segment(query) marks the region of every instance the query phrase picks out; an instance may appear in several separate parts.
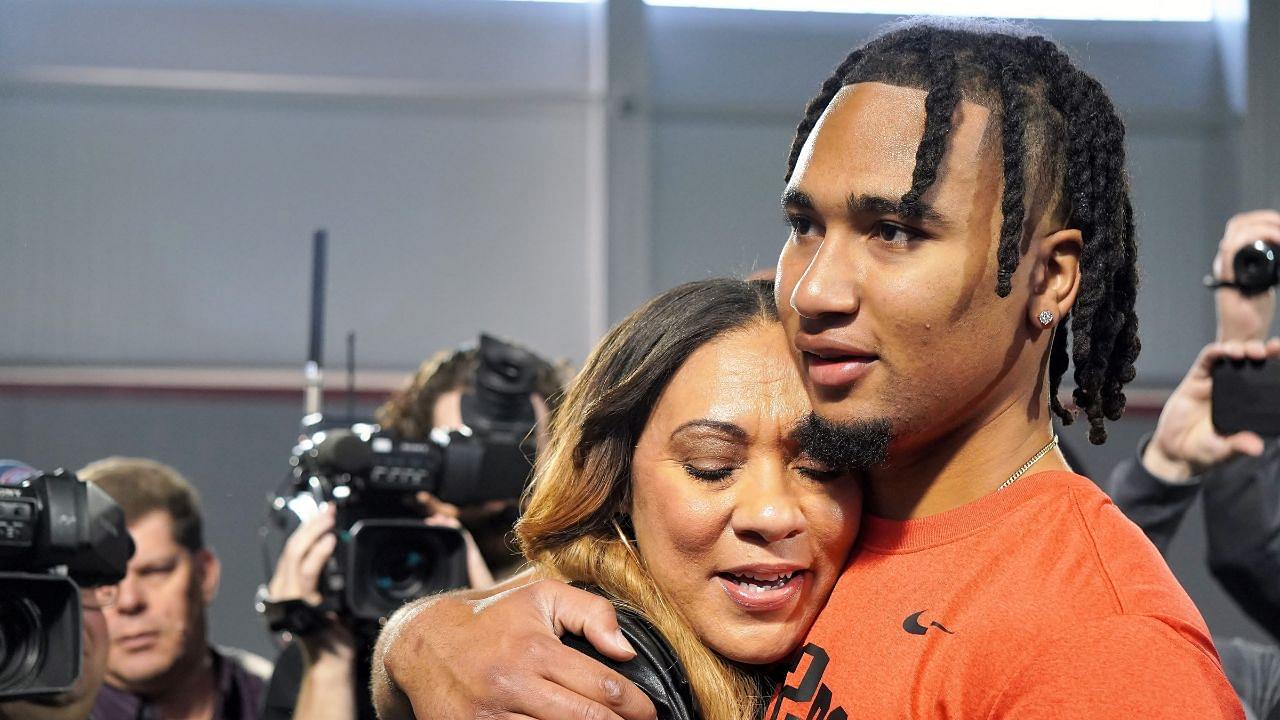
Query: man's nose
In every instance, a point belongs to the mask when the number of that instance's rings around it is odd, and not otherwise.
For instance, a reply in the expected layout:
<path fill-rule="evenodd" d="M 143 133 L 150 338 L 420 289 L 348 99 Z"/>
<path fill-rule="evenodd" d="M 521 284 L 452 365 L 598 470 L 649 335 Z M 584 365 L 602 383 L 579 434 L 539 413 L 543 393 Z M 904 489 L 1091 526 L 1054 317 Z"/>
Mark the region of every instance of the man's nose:
<path fill-rule="evenodd" d="M 140 590 L 137 580 L 133 573 L 129 573 L 119 584 L 118 596 L 112 610 L 120 614 L 137 614 L 146 608 L 145 597 Z"/>
<path fill-rule="evenodd" d="M 859 308 L 859 293 L 857 272 L 848 239 L 829 234 L 821 244 L 793 289 L 790 304 L 797 314 L 806 319 L 815 320 L 830 316 L 855 315 Z"/>

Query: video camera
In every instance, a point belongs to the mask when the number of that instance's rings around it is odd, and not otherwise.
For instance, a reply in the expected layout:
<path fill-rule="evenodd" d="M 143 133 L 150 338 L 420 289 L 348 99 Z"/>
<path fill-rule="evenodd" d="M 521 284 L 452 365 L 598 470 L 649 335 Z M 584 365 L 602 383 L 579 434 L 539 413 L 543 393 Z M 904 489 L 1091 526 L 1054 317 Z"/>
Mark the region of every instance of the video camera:
<path fill-rule="evenodd" d="M 82 610 L 79 588 L 118 583 L 124 576 L 134 548 L 121 508 L 98 486 L 81 481 L 73 474 L 61 471 L 33 476 L 11 486 L 0 486 L 0 700 L 68 692 L 81 672 Z"/>
<path fill-rule="evenodd" d="M 368 422 L 323 428 L 320 421 L 305 427 L 303 436 L 293 452 L 291 477 L 272 501 L 271 523 L 286 536 L 327 502 L 335 504 L 338 546 L 321 580 L 324 608 L 359 622 L 385 617 L 411 599 L 468 585 L 464 540 L 457 530 L 425 525 L 414 495 L 424 491 L 446 502 L 461 505 L 519 498 L 532 467 L 535 416 L 530 398 L 545 362 L 532 353 L 487 335 L 481 335 L 473 391 L 464 393 L 460 402 L 464 427 L 453 431 L 435 429 L 427 439 L 405 439 Z"/>

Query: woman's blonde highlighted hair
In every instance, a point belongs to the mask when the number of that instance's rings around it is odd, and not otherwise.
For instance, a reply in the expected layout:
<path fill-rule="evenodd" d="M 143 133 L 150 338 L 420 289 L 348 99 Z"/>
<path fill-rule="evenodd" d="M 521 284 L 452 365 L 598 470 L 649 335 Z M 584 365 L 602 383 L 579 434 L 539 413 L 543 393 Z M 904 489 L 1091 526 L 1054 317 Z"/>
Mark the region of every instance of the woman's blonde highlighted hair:
<path fill-rule="evenodd" d="M 658 398 L 686 359 L 699 347 L 727 333 L 778 319 L 771 282 L 716 279 L 685 284 L 659 295 L 613 328 L 594 350 L 571 385 L 551 425 L 549 446 L 541 455 L 517 531 L 522 550 L 535 565 L 562 579 L 599 586 L 619 604 L 638 612 L 658 629 L 675 651 L 690 682 L 698 716 L 707 720 L 747 720 L 756 716 L 761 692 L 749 675 L 702 644 L 679 609 L 664 597 L 624 529 L 630 498 L 633 452 Z"/>

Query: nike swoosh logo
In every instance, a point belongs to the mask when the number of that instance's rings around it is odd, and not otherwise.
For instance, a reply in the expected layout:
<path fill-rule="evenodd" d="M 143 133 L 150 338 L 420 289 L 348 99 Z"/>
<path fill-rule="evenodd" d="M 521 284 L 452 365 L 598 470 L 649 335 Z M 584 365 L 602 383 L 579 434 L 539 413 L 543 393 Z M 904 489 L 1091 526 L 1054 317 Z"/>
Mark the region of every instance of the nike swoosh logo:
<path fill-rule="evenodd" d="M 956 634 L 935 620 L 928 625 L 927 627 L 919 623 L 920 616 L 928 610 L 923 610 L 910 615 L 903 621 L 902 626 L 903 630 L 914 635 L 925 635 L 930 628 L 936 628 L 948 634 Z"/>

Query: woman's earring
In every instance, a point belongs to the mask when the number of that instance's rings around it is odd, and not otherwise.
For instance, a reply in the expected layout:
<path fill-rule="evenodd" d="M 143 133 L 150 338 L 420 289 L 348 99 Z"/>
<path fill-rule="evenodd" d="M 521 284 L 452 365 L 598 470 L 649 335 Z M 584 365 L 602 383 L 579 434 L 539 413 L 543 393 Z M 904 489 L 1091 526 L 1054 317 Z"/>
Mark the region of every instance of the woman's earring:
<path fill-rule="evenodd" d="M 626 515 L 621 516 L 622 524 L 619 522 L 619 516 L 615 515 L 612 519 L 612 523 L 616 531 L 619 538 L 629 553 L 636 554 L 632 544 L 632 540 L 623 529 L 622 523 L 630 529 L 631 523 Z"/>
<path fill-rule="evenodd" d="M 1055 314 L 1049 310 L 1043 310 L 1038 317 L 1039 321 L 1043 327 L 1047 327 L 1055 320 Z"/>

